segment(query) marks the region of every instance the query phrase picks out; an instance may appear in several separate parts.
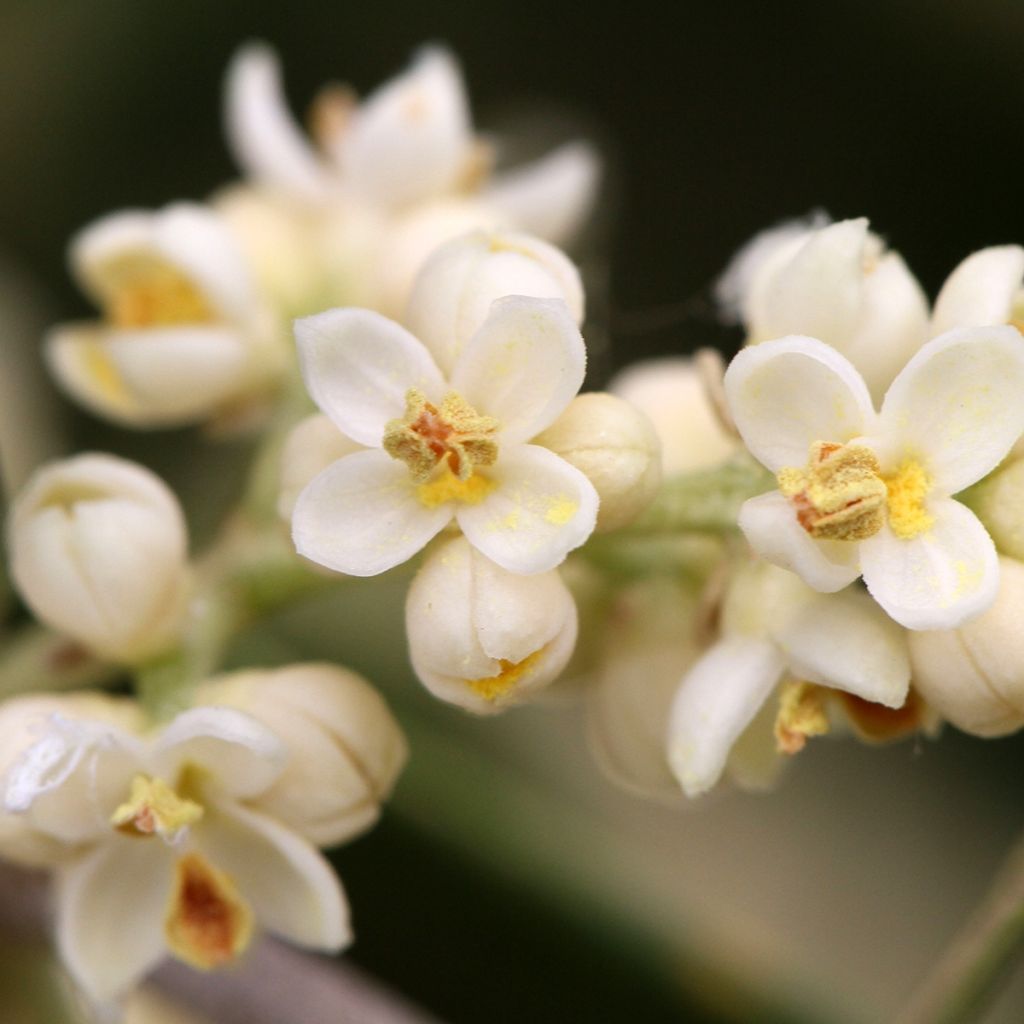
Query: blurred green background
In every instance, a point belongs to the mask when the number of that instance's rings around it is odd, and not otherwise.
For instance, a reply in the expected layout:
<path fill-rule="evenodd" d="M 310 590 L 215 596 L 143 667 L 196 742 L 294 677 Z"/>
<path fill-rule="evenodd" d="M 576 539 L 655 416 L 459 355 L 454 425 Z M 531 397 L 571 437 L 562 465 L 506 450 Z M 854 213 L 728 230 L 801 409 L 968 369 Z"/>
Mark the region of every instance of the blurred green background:
<path fill-rule="evenodd" d="M 93 0 L 5 0 L 0 6 L 0 247 L 35 280 L 49 320 L 86 313 L 64 270 L 64 246 L 71 232 L 112 208 L 204 197 L 235 174 L 221 135 L 219 100 L 223 66 L 239 42 L 260 37 L 280 48 L 289 96 L 300 113 L 324 81 L 343 78 L 364 91 L 398 69 L 424 40 L 446 41 L 461 58 L 481 128 L 527 119 L 545 133 L 571 125 L 596 135 L 610 159 L 599 254 L 609 285 L 593 304 L 613 346 L 599 372 L 641 356 L 738 341 L 716 322 L 708 288 L 738 245 L 765 225 L 821 207 L 836 218 L 865 214 L 905 257 L 931 293 L 963 255 L 980 246 L 1023 239 L 1024 4 L 991 0 L 662 3 L 332 2 Z M 890 1018 L 971 908 L 1024 817 L 1020 788 L 1024 742 L 983 743 L 948 733 L 940 743 L 875 750 L 835 742 L 812 745 L 772 798 L 727 794 L 686 812 L 638 804 L 602 782 L 589 760 L 572 710 L 529 709 L 493 722 L 475 722 L 426 698 L 408 676 L 400 643 L 401 582 L 383 581 L 347 604 L 306 608 L 249 638 L 237 660 L 335 655 L 383 684 L 412 733 L 414 760 L 382 827 L 334 857 L 353 900 L 358 941 L 351 958 L 390 985 L 450 1022 L 879 1021 Z M 188 432 L 131 438 L 76 415 L 77 442 L 141 457 L 183 488 L 199 532 L 209 528 L 242 479 L 239 445 L 209 448 Z M 1018 1023 L 1024 1016 L 1021 978 L 986 1019 Z"/>

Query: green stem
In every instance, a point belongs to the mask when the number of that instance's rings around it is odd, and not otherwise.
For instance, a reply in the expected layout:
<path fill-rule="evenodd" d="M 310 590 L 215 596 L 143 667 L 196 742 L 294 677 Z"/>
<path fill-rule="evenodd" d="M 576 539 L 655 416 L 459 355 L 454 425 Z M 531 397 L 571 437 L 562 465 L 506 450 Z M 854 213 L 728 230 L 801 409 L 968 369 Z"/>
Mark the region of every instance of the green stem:
<path fill-rule="evenodd" d="M 1012 848 L 983 902 L 932 971 L 898 1020 L 897 1024 L 962 1024 L 979 1019 L 1008 973 L 1024 952 L 1024 832 Z"/>

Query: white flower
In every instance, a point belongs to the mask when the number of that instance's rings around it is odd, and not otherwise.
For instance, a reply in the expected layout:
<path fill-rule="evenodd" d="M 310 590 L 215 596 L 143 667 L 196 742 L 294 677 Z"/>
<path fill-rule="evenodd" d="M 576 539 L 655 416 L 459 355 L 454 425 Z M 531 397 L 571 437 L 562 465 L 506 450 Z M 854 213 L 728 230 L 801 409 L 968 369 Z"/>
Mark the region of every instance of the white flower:
<path fill-rule="evenodd" d="M 577 396 L 554 424 L 536 438 L 534 442 L 551 450 L 584 473 L 594 486 L 600 500 L 596 528 L 599 533 L 622 528 L 636 518 L 655 498 L 661 482 L 660 444 L 652 426 L 643 414 L 623 399 L 607 393 L 593 392 Z"/>
<path fill-rule="evenodd" d="M 730 588 L 723 611 L 721 638 L 687 671 L 673 701 L 668 728 L 668 753 L 673 772 L 689 797 L 708 791 L 721 775 L 734 744 L 750 726 L 784 677 L 839 690 L 892 709 L 901 707 L 909 694 L 910 668 L 904 632 L 878 609 L 866 595 L 853 590 L 834 595 L 815 594 L 795 577 L 761 562 L 747 566 Z M 815 707 L 809 716 L 799 703 L 800 690 L 792 691 L 797 700 L 787 701 L 785 692 L 775 728 L 781 740 L 797 750 L 804 736 L 828 728 Z"/>
<path fill-rule="evenodd" d="M 633 363 L 616 375 L 609 384 L 608 390 L 643 412 L 653 424 L 661 445 L 663 474 L 667 476 L 712 467 L 719 464 L 735 452 L 738 446 L 738 440 L 726 432 L 711 404 L 703 378 L 690 357 L 666 357 Z"/>
<path fill-rule="evenodd" d="M 577 324 L 582 323 L 584 312 L 584 294 L 578 271 L 561 251 L 541 240 L 524 234 L 507 231 L 475 231 L 451 240 L 434 251 L 422 266 L 413 287 L 404 323 L 430 350 L 443 373 L 451 373 L 458 356 L 486 319 L 495 300 L 510 295 L 563 299 Z"/>
<path fill-rule="evenodd" d="M 31 478 L 14 503 L 8 525 L 8 546 L 14 583 L 36 616 L 51 627 L 71 636 L 102 657 L 134 663 L 155 654 L 172 642 L 181 620 L 188 582 L 186 528 L 178 501 L 162 481 L 143 467 L 109 455 L 86 454 L 41 467 Z"/>
<path fill-rule="evenodd" d="M 377 691 L 357 674 L 331 664 L 294 664 L 277 669 L 241 671 L 208 681 L 197 692 L 196 703 L 230 707 L 243 711 L 272 729 L 288 750 L 288 760 L 282 772 L 270 787 L 250 801 L 250 806 L 272 816 L 318 846 L 334 846 L 365 831 L 379 819 L 381 803 L 389 796 L 409 753 L 402 730 Z"/>
<path fill-rule="evenodd" d="M 1004 245 L 980 250 L 966 257 L 952 272 L 943 285 L 935 301 L 931 324 L 931 335 L 936 336 L 957 327 L 983 326 L 1009 323 L 1020 318 L 1022 311 L 1022 282 L 1024 278 L 1024 248 L 1016 245 Z"/>
<path fill-rule="evenodd" d="M 444 541 L 430 551 L 409 590 L 406 605 L 406 627 L 412 664 L 417 676 L 436 697 L 479 714 L 491 714 L 531 698 L 561 673 L 573 652 L 577 633 L 577 615 L 574 600 L 556 570 L 525 576 L 507 572 L 479 553 L 461 536 Z"/>
<path fill-rule="evenodd" d="M 401 315 L 414 277 L 428 254 L 448 239 L 476 228 L 515 227 L 560 244 L 570 240 L 594 203 L 599 167 L 593 148 L 581 142 L 568 143 L 540 160 L 489 180 L 490 148 L 473 135 L 463 83 L 455 60 L 444 48 L 425 47 L 408 69 L 358 103 L 348 90 L 325 91 L 314 108 L 314 147 L 290 115 L 283 95 L 276 56 L 265 46 L 251 45 L 238 53 L 229 68 L 226 90 L 226 123 L 234 155 L 248 177 L 271 205 L 286 200 L 329 266 L 337 302 L 365 304 L 394 316 Z M 264 262 L 278 284 L 288 269 Z M 272 259 L 257 233 L 243 233 Z M 316 210 L 322 225 L 308 225 L 308 210 Z M 258 226 L 251 220 L 242 226 L 249 232 Z"/>
<path fill-rule="evenodd" d="M 839 591 L 862 574 L 871 594 L 896 621 L 911 629 L 951 628 L 984 610 L 993 601 L 999 580 L 995 547 L 974 513 L 950 497 L 987 474 L 1001 461 L 1024 430 L 1024 348 L 1014 328 L 998 327 L 958 329 L 930 341 L 914 356 L 890 387 L 876 415 L 865 382 L 843 356 L 814 338 L 792 337 L 769 342 L 739 352 L 726 374 L 725 384 L 730 410 L 750 452 L 779 477 L 780 489 L 747 501 L 741 510 L 740 525 L 754 549 L 769 561 L 800 574 L 817 591 Z"/>
<path fill-rule="evenodd" d="M 880 238 L 869 232 L 866 218 L 821 225 L 816 222 L 788 224 L 755 237 L 737 256 L 719 286 L 720 300 L 745 323 L 750 344 L 794 334 L 814 336 L 842 352 L 862 374 L 874 399 L 879 400 L 894 377 L 928 337 L 928 313 L 925 295 L 899 254 L 886 250 Z"/>
<path fill-rule="evenodd" d="M 427 347 L 398 325 L 369 310 L 336 309 L 296 322 L 296 334 L 304 378 L 312 398 L 346 435 L 369 449 L 344 457 L 317 476 L 300 495 L 293 515 L 293 535 L 299 553 L 329 568 L 352 575 L 373 576 L 407 560 L 454 519 L 472 545 L 510 572 L 535 573 L 554 568 L 570 550 L 582 544 L 594 529 L 598 498 L 584 474 L 550 451 L 528 442 L 556 419 L 577 392 L 584 377 L 585 349 L 581 335 L 563 301 L 512 296 L 495 301 L 488 318 L 459 354 L 447 379 Z"/>
<path fill-rule="evenodd" d="M 71 243 L 71 265 L 78 282 L 104 313 L 99 323 L 61 325 L 51 331 L 45 351 L 51 367 L 62 387 L 92 411 L 130 426 L 149 427 L 189 424 L 229 413 L 265 393 L 282 367 L 282 356 L 272 323 L 260 305 L 242 255 L 226 227 L 212 211 L 194 204 L 175 204 L 159 212 L 129 211 L 109 215 L 83 230 Z"/>
<path fill-rule="evenodd" d="M 60 955 L 73 976 L 91 998 L 104 1002 L 124 993 L 168 953 L 196 967 L 206 970 L 235 962 L 250 944 L 256 922 L 300 946 L 335 951 L 350 941 L 346 900 L 335 875 L 313 845 L 251 804 L 280 778 L 288 753 L 276 734 L 252 717 L 228 708 L 195 708 L 180 715 L 149 740 L 101 721 L 55 717 L 42 737 L 19 757 L 6 777 L 7 812 L 22 813 L 33 829 L 78 850 L 57 869 L 57 924 Z"/>
<path fill-rule="evenodd" d="M 1019 730 L 1024 724 L 1024 633 L 1021 629 L 1021 616 L 1024 611 L 1024 564 L 1009 558 L 1000 558 L 1000 589 L 995 601 L 985 613 L 954 630 L 912 633 L 909 637 L 915 687 L 940 714 L 958 728 L 975 735 L 986 737 L 1000 736 Z"/>

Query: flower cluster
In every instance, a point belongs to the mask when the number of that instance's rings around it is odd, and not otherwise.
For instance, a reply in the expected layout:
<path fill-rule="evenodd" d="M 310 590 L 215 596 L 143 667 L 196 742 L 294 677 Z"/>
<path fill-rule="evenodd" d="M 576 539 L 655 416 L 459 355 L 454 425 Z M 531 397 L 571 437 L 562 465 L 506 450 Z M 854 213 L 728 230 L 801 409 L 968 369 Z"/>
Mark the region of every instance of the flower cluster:
<path fill-rule="evenodd" d="M 345 893 L 320 850 L 349 840 L 374 824 L 406 760 L 406 739 L 384 701 L 362 677 L 325 661 L 224 672 L 245 629 L 307 594 L 361 594 L 362 579 L 410 566 L 402 625 L 413 672 L 434 697 L 480 716 L 540 700 L 553 686 L 582 700 L 595 755 L 612 779 L 642 795 L 699 796 L 726 775 L 744 787 L 765 788 L 812 737 L 845 731 L 872 742 L 937 732 L 943 720 L 982 737 L 1024 726 L 1024 659 L 1016 614 L 1024 594 L 1024 249 L 1007 245 L 972 254 L 951 274 L 932 307 L 903 260 L 860 220 L 790 222 L 753 239 L 717 285 L 723 314 L 743 325 L 746 343 L 728 367 L 711 351 L 626 368 L 602 391 L 581 393 L 587 374 L 586 288 L 567 246 L 595 202 L 599 163 L 590 145 L 573 141 L 528 166 L 492 174 L 501 147 L 474 134 L 457 64 L 436 47 L 364 99 L 333 85 L 315 99 L 309 139 L 288 113 L 273 52 L 253 45 L 236 55 L 226 81 L 229 143 L 246 177 L 204 202 L 109 214 L 70 243 L 71 272 L 100 312 L 98 322 L 54 327 L 43 345 L 48 366 L 66 392 L 92 412 L 131 428 L 203 426 L 207 440 L 242 432 L 256 449 L 245 494 L 205 553 L 190 557 L 185 517 L 171 489 L 147 468 L 109 454 L 83 453 L 39 467 L 11 503 L 7 524 L 8 574 L 36 623 L 23 629 L 0 668 L 8 700 L 0 706 L 0 857 L 55 874 L 58 946 L 69 973 L 94 1002 L 119 1001 L 166 954 L 204 971 L 237 962 L 261 928 L 308 948 L 337 951 L 351 939 Z"/>

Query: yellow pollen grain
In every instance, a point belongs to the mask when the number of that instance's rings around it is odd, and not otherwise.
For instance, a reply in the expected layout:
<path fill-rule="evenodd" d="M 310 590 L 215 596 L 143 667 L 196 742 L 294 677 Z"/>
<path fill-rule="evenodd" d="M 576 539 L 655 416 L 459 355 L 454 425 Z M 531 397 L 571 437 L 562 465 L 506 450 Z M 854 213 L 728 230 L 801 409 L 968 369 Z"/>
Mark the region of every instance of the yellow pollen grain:
<path fill-rule="evenodd" d="M 517 663 L 503 659 L 499 659 L 500 671 L 496 676 L 465 680 L 466 685 L 478 695 L 488 701 L 494 701 L 510 692 L 521 679 L 531 671 L 542 656 L 544 648 L 540 648 Z"/>
<path fill-rule="evenodd" d="M 887 489 L 887 501 L 889 524 L 894 533 L 902 539 L 912 539 L 927 531 L 934 523 L 934 518 L 925 508 L 925 500 L 931 488 L 931 478 L 919 461 L 907 458 L 895 473 L 884 478 Z"/>
<path fill-rule="evenodd" d="M 830 728 L 825 708 L 822 689 L 817 685 L 801 681 L 790 681 L 785 684 L 780 698 L 774 729 L 778 753 L 793 755 L 803 749 L 809 737 L 827 734 Z"/>
<path fill-rule="evenodd" d="M 197 853 L 190 853 L 178 861 L 175 868 L 175 880 L 165 922 L 165 935 L 170 952 L 181 961 L 201 970 L 210 970 L 232 963 L 242 954 L 251 942 L 253 931 L 253 914 L 247 903 L 243 900 L 230 876 L 216 868 Z"/>
<path fill-rule="evenodd" d="M 579 507 L 577 502 L 563 495 L 553 500 L 545 512 L 545 521 L 553 525 L 565 525 L 574 517 Z"/>
<path fill-rule="evenodd" d="M 416 491 L 417 497 L 421 504 L 430 510 L 448 502 L 454 502 L 472 505 L 480 503 L 496 486 L 495 481 L 476 472 L 467 479 L 461 480 L 446 468 L 432 480 L 417 487 Z"/>
<path fill-rule="evenodd" d="M 160 779 L 138 774 L 132 781 L 128 800 L 115 810 L 110 820 L 115 827 L 128 835 L 147 836 L 156 834 L 171 840 L 200 819 L 204 812 L 203 807 L 194 801 L 179 796 L 177 792 Z"/>

